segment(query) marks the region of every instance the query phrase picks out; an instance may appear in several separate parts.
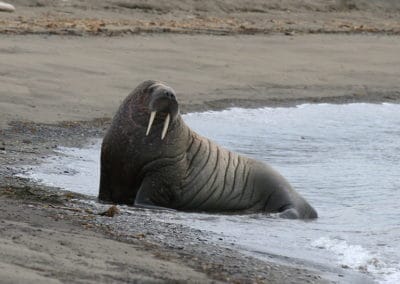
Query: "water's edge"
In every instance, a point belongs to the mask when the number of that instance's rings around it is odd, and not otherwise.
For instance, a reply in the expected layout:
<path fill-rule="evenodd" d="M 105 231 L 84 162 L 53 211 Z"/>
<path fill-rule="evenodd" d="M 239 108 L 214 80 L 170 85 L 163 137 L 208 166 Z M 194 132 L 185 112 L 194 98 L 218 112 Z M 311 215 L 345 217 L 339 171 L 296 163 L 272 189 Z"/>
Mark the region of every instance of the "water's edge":
<path fill-rule="evenodd" d="M 399 136 L 400 130 L 396 125 L 400 125 L 400 106 L 387 104 L 377 105 L 366 104 L 336 105 L 302 105 L 288 110 L 284 108 L 251 110 L 236 109 L 219 112 L 193 113 L 184 116 L 189 125 L 205 136 L 212 137 L 224 146 L 250 156 L 262 157 L 283 173 L 300 192 L 322 213 L 318 221 L 309 223 L 291 222 L 257 216 L 251 218 L 200 214 L 169 215 L 169 222 L 208 232 L 217 239 L 221 237 L 230 244 L 234 243 L 236 249 L 262 259 L 298 266 L 302 264 L 319 272 L 337 275 L 345 271 L 363 272 L 381 282 L 396 283 L 400 270 L 397 260 L 392 254 L 397 248 L 393 242 L 400 234 L 398 221 L 389 221 L 400 212 L 393 207 L 392 211 L 382 212 L 382 206 L 390 208 L 398 196 L 395 167 L 399 148 L 394 138 Z M 44 181 L 48 185 L 57 186 L 90 195 L 97 195 L 97 186 L 93 188 L 93 181 L 98 179 L 98 156 L 100 141 L 92 141 L 89 148 L 58 148 L 58 155 L 49 159 L 40 167 L 25 171 L 25 176 Z M 385 173 L 388 184 L 383 186 L 390 198 L 378 200 L 363 179 L 377 171 Z M 341 184 L 339 204 L 335 195 L 338 189 L 331 184 Z M 361 188 L 364 201 L 355 192 Z M 258 241 L 261 235 L 267 241 L 266 245 Z M 371 200 L 381 208 L 369 205 Z M 240 237 L 244 231 L 249 240 Z M 376 228 L 367 229 L 372 224 L 377 224 Z M 355 173 L 362 176 L 354 179 Z M 314 263 L 314 259 L 324 259 Z M 78 190 L 76 180 L 80 181 Z M 291 237 L 294 233 L 299 239 Z M 232 125 L 241 129 L 232 129 Z M 377 142 L 376 133 L 380 134 Z M 392 137 L 385 140 L 385 135 Z M 355 201 L 359 203 L 354 208 Z M 291 244 L 286 247 L 281 244 Z M 370 164 L 371 159 L 376 159 Z"/>

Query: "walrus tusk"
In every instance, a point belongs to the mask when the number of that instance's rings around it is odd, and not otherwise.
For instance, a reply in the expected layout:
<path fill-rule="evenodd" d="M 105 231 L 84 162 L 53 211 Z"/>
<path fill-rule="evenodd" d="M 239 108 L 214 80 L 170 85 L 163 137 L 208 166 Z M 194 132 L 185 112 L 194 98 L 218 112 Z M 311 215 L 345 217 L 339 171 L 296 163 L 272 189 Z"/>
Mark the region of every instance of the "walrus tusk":
<path fill-rule="evenodd" d="M 149 122 L 148 127 L 146 133 L 146 135 L 147 137 L 150 132 L 154 119 L 156 115 L 156 111 L 152 111 L 151 113 Z"/>
<path fill-rule="evenodd" d="M 162 141 L 165 137 L 169 126 L 170 118 L 170 114 L 168 114 L 164 122 L 163 130 L 162 131 L 161 139 Z"/>

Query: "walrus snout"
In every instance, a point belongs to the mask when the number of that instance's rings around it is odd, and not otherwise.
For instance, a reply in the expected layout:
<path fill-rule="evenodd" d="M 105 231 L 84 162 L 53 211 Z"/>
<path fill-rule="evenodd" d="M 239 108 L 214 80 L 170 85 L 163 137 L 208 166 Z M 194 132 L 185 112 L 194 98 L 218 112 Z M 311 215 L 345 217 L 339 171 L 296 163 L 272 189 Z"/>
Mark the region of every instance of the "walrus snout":
<path fill-rule="evenodd" d="M 176 100 L 176 94 L 174 90 L 170 87 L 162 83 L 157 82 L 152 85 L 148 88 L 152 91 L 151 96 L 154 97 L 162 97 L 170 99 Z"/>
<path fill-rule="evenodd" d="M 149 105 L 150 115 L 149 122 L 146 133 L 146 137 L 150 134 L 151 128 L 155 119 L 157 112 L 160 112 L 166 114 L 162 131 L 161 136 L 161 141 L 165 138 L 171 121 L 174 122 L 179 113 L 179 106 L 176 98 L 175 91 L 170 87 L 160 83 L 156 83 L 151 86 L 152 92 L 150 96 L 150 101 Z"/>
<path fill-rule="evenodd" d="M 164 84 L 160 83 L 155 83 L 149 88 L 152 90 L 150 96 L 150 102 L 149 107 L 151 111 L 163 112 L 167 112 L 173 114 L 177 114 L 178 110 L 178 104 L 175 91 L 170 87 Z"/>

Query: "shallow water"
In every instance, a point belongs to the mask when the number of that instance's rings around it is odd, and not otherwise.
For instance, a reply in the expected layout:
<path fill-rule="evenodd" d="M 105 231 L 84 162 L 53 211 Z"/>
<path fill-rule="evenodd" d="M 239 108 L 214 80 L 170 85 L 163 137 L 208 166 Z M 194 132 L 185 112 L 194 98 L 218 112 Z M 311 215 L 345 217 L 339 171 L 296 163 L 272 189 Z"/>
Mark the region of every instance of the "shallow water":
<path fill-rule="evenodd" d="M 168 214 L 168 221 L 157 216 L 161 221 L 178 223 L 215 233 L 216 239 L 222 237 L 226 244 L 261 258 L 283 259 L 287 257 L 308 261 L 317 265 L 342 267 L 365 273 L 382 283 L 400 283 L 400 105 L 388 104 L 359 104 L 337 105 L 326 104 L 310 105 L 306 104 L 293 108 L 235 109 L 217 112 L 191 113 L 183 118 L 193 129 L 230 149 L 267 162 L 284 175 L 290 182 L 318 211 L 319 219 L 309 222 L 277 219 L 260 214 L 239 216 L 225 216 L 205 214 Z M 91 146 L 83 149 L 59 148 L 60 156 L 51 158 L 42 165 L 27 172 L 30 177 L 51 185 L 91 195 L 97 195 L 100 141 L 94 141 Z"/>

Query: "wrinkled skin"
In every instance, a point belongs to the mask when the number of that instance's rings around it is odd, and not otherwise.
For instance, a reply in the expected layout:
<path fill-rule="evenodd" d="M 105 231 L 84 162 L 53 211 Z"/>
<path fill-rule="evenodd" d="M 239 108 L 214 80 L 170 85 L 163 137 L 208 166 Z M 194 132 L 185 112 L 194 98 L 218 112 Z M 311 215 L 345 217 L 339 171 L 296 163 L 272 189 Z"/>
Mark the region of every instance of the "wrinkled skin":
<path fill-rule="evenodd" d="M 278 213 L 285 218 L 317 218 L 317 213 L 289 184 L 282 176 L 269 166 L 261 162 L 231 152 L 192 131 L 185 123 L 179 113 L 179 108 L 174 92 L 170 87 L 154 81 L 144 81 L 123 102 L 114 118 L 102 144 L 101 155 L 101 175 L 99 197 L 101 201 L 126 204 L 149 208 L 173 209 L 187 211 L 232 212 L 241 212 L 246 213 L 255 212 Z M 164 139 L 160 139 L 167 115 L 170 119 L 169 126 Z M 148 129 L 150 114 L 157 111 L 152 127 Z"/>

